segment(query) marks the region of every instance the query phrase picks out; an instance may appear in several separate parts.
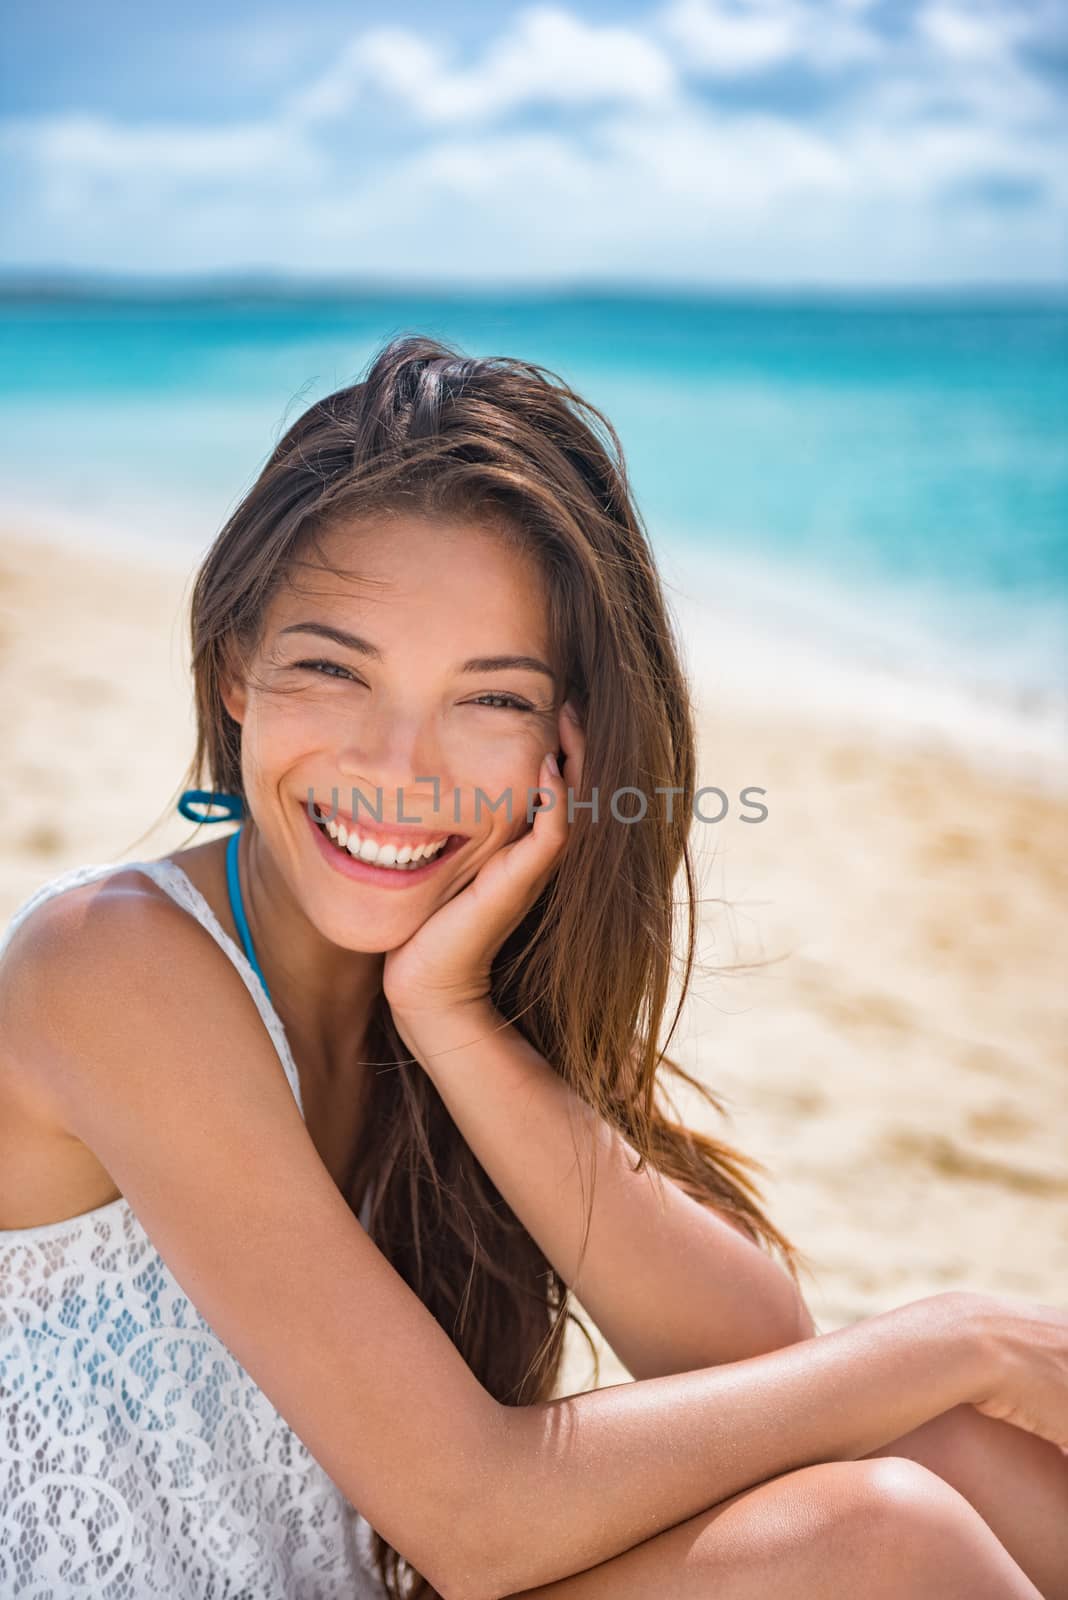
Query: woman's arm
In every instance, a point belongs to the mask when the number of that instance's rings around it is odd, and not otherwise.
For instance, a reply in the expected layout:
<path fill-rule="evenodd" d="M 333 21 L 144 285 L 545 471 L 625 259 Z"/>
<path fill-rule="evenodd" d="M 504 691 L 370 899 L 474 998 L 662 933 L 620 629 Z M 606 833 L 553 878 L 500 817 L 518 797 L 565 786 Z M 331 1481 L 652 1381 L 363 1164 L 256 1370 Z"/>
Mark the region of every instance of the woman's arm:
<path fill-rule="evenodd" d="M 694 1200 L 679 1185 L 648 1167 L 639 1175 L 632 1170 L 638 1152 L 571 1090 L 532 1045 L 487 1002 L 459 1010 L 394 1018 L 402 1037 L 432 1079 L 462 1135 L 502 1196 L 595 1322 L 620 1360 L 636 1378 L 655 1377 L 742 1359 L 810 1337 L 816 1331 L 803 1301 L 787 1272 L 731 1222 Z M 592 1177 L 590 1148 L 596 1143 L 597 1155 L 590 1234 L 580 1272 L 576 1271 Z"/>
<path fill-rule="evenodd" d="M 911 1431 L 913 1417 L 938 1415 L 988 1387 L 991 1363 L 971 1319 L 967 1293 L 949 1293 L 922 1300 L 794 1346 L 724 1366 L 606 1388 L 512 1411 L 499 1459 L 498 1505 L 524 1508 L 527 1519 L 553 1532 L 538 1551 L 509 1549 L 498 1533 L 495 1549 L 496 1584 L 470 1592 L 497 1597 L 558 1578 L 617 1555 L 620 1526 L 626 1524 L 628 1548 L 772 1476 L 822 1462 L 858 1459 L 883 1442 Z M 580 1483 L 581 1516 L 570 1500 Z"/>
<path fill-rule="evenodd" d="M 951 1295 L 740 1363 L 629 1384 L 525 1408 L 502 1406 L 481 1386 L 441 1326 L 369 1239 L 340 1194 L 312 1144 L 250 994 L 207 932 L 169 901 L 88 884 L 44 904 L 16 933 L 0 966 L 0 1023 L 7 1051 L 65 1127 L 103 1162 L 173 1273 L 210 1325 L 354 1505 L 449 1600 L 485 1600 L 583 1570 L 757 1482 L 805 1462 L 860 1456 L 980 1391 L 986 1384 L 986 1356 Z"/>

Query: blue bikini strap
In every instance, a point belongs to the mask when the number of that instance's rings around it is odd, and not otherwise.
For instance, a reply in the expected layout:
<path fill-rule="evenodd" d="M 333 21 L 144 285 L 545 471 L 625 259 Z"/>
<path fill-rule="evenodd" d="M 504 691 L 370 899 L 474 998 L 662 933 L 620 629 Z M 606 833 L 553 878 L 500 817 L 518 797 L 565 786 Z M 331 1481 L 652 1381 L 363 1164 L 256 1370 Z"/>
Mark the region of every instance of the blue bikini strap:
<path fill-rule="evenodd" d="M 258 977 L 269 1000 L 270 993 L 256 956 L 243 904 L 238 867 L 239 836 L 242 830 L 240 826 L 230 837 L 227 848 L 227 876 L 229 897 L 233 918 L 238 929 L 247 959 Z"/>
<path fill-rule="evenodd" d="M 184 791 L 178 803 L 178 809 L 183 816 L 198 823 L 213 823 L 237 820 L 240 824 L 246 813 L 242 796 L 234 793 L 190 789 Z M 256 956 L 243 904 L 238 867 L 238 844 L 241 826 L 232 834 L 227 847 L 227 880 L 231 911 L 240 936 L 246 957 L 257 976 L 269 1001 L 270 993 Z M 222 808 L 222 815 L 209 815 L 194 808 L 199 805 Z"/>

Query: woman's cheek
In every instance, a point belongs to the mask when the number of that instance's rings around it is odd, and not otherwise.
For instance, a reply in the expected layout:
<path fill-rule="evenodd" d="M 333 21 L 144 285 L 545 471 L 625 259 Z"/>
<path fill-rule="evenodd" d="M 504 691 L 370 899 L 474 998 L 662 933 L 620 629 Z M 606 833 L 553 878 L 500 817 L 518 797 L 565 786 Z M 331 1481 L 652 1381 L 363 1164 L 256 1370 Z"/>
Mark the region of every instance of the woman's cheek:
<path fill-rule="evenodd" d="M 339 749 L 360 744 L 360 718 L 345 713 L 335 704 L 325 703 L 313 696 L 295 695 L 286 699 L 264 719 L 261 727 L 262 743 L 279 764 L 295 759 L 306 753 Z"/>

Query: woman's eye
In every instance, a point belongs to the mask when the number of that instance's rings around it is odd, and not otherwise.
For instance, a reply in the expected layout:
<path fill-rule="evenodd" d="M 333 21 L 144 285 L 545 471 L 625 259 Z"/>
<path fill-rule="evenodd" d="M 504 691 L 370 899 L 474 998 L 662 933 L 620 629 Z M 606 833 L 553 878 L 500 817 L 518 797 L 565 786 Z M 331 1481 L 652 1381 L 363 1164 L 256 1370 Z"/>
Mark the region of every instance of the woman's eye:
<path fill-rule="evenodd" d="M 533 707 L 513 695 L 488 693 L 477 698 L 472 704 L 483 704 L 488 701 L 496 702 L 503 708 L 524 711 L 531 711 Z"/>
<path fill-rule="evenodd" d="M 327 660 L 315 660 L 313 661 L 303 661 L 296 663 L 297 668 L 319 673 L 319 675 L 333 676 L 340 675 L 354 682 L 360 681 L 346 668 L 334 662 Z"/>
<path fill-rule="evenodd" d="M 349 669 L 329 660 L 321 659 L 297 662 L 294 667 L 325 676 L 336 677 L 357 683 L 363 682 Z M 478 705 L 487 704 L 488 708 L 512 709 L 518 711 L 530 711 L 534 709 L 530 704 L 513 695 L 488 693 L 469 703 Z"/>

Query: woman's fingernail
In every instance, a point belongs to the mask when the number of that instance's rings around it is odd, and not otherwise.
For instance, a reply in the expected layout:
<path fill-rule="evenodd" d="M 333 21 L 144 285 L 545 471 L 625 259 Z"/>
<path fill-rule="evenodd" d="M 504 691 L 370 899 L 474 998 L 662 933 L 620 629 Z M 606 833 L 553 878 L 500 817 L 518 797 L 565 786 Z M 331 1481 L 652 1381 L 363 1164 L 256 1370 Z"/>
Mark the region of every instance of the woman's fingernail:
<path fill-rule="evenodd" d="M 551 752 L 547 752 L 544 760 L 546 768 L 555 776 L 559 776 L 559 769 L 555 755 Z"/>

